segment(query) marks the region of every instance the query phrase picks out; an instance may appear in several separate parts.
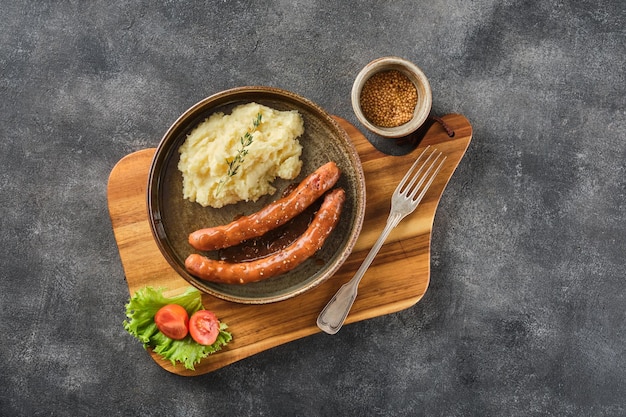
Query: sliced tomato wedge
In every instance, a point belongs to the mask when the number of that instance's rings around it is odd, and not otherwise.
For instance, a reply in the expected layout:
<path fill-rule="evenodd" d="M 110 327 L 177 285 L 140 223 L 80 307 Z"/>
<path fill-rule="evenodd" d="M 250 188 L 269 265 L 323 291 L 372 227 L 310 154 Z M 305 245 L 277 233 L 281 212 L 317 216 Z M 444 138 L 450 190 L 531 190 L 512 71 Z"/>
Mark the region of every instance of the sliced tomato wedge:
<path fill-rule="evenodd" d="M 212 312 L 208 310 L 198 310 L 197 312 L 193 313 L 189 321 L 189 331 L 193 339 L 198 343 L 204 345 L 211 345 L 215 342 L 219 334 L 219 322 L 217 316 Z"/>
<path fill-rule="evenodd" d="M 168 304 L 158 310 L 154 318 L 157 328 L 166 336 L 175 340 L 180 340 L 187 336 L 188 330 L 189 317 L 185 308 L 177 304 Z"/>

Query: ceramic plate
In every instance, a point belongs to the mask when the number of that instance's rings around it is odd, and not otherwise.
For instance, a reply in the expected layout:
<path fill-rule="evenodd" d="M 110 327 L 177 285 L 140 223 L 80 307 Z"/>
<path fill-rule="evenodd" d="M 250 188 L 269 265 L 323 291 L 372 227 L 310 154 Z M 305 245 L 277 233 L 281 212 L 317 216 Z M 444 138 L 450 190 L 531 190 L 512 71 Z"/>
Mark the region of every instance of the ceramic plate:
<path fill-rule="evenodd" d="M 184 113 L 168 130 L 158 146 L 150 168 L 147 198 L 150 224 L 157 245 L 168 262 L 183 278 L 201 291 L 226 300 L 248 304 L 261 304 L 280 301 L 296 296 L 320 284 L 334 274 L 351 252 L 362 226 L 365 207 L 365 181 L 359 157 L 346 132 L 322 109 L 310 101 L 291 92 L 269 87 L 240 87 L 218 93 L 199 102 Z M 275 200 L 288 185 L 299 181 L 325 163 L 333 160 L 343 172 L 336 186 L 345 189 L 347 198 L 338 224 L 319 251 L 311 258 L 292 271 L 260 282 L 241 285 L 221 284 L 203 281 L 187 273 L 184 267 L 184 261 L 189 254 L 198 252 L 188 244 L 188 234 L 197 229 L 228 223 L 238 216 L 253 213 Z M 256 202 L 242 202 L 217 209 L 208 207 L 183 199 L 181 172 L 177 168 L 179 157 L 178 150 L 191 130 L 213 113 L 218 111 L 229 114 L 236 105 L 254 102 L 279 110 L 296 110 L 303 116 L 305 132 L 299 139 L 303 149 L 302 156 L 303 165 L 299 177 L 292 181 L 276 180 L 273 185 L 277 188 L 276 194 L 263 197 Z M 216 254 L 204 253 L 212 258 Z"/>

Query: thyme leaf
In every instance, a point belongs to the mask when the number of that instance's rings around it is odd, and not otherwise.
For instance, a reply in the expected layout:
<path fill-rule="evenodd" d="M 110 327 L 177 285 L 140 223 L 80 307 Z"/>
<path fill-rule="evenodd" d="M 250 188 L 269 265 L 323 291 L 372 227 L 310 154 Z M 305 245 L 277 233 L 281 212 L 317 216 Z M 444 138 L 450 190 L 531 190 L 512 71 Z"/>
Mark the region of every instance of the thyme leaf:
<path fill-rule="evenodd" d="M 231 159 L 225 159 L 228 166 L 226 175 L 219 181 L 218 188 L 215 195 L 219 195 L 225 183 L 238 173 L 249 152 L 248 148 L 253 142 L 253 134 L 254 132 L 262 122 L 262 114 L 258 113 L 256 117 L 253 121 L 253 128 L 240 137 L 240 147 L 238 150 L 236 155 Z"/>

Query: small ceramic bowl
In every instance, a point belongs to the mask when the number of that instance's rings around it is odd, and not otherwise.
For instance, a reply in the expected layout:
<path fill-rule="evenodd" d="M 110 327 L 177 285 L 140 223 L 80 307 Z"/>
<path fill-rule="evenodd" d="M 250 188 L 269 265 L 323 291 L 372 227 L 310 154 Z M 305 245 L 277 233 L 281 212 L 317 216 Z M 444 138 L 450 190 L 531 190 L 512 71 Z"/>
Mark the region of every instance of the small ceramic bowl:
<path fill-rule="evenodd" d="M 169 264 L 186 280 L 201 291 L 226 300 L 246 304 L 264 304 L 292 298 L 313 288 L 326 280 L 338 270 L 350 254 L 360 232 L 363 221 L 365 206 L 365 180 L 359 156 L 346 131 L 328 114 L 316 104 L 292 92 L 270 87 L 251 86 L 234 88 L 213 95 L 199 102 L 182 114 L 167 131 L 158 146 L 149 173 L 147 199 L 150 226 L 158 247 Z M 184 265 L 185 258 L 195 250 L 188 244 L 188 234 L 200 228 L 226 224 L 238 216 L 258 211 L 275 199 L 294 181 L 298 182 L 323 164 L 331 160 L 336 162 L 343 173 L 336 185 L 346 191 L 346 199 L 340 222 L 317 253 L 294 270 L 266 280 L 243 285 L 219 284 L 200 280 L 187 272 Z M 299 177 L 293 181 L 277 179 L 274 184 L 277 189 L 276 194 L 263 197 L 256 202 L 242 202 L 217 209 L 203 206 L 183 199 L 182 184 L 182 175 L 177 166 L 179 159 L 178 150 L 191 130 L 215 112 L 230 113 L 236 105 L 254 102 L 280 110 L 297 110 L 303 118 L 306 132 L 298 139 L 303 148 L 302 155 L 303 166 Z M 208 252 L 207 256 L 216 256 Z"/>
<path fill-rule="evenodd" d="M 397 57 L 382 57 L 371 62 L 364 67 L 357 76 L 354 82 L 351 94 L 351 99 L 354 112 L 359 121 L 370 131 L 380 136 L 387 138 L 400 138 L 408 135 L 416 131 L 426 120 L 431 110 L 432 104 L 432 92 L 429 82 L 422 70 L 412 63 L 404 59 Z M 406 122 L 396 126 L 390 127 L 386 127 L 375 124 L 365 115 L 362 99 L 363 88 L 367 81 L 375 75 L 383 72 L 397 70 L 406 77 L 415 87 L 417 94 L 416 104 L 413 110 L 412 117 Z"/>

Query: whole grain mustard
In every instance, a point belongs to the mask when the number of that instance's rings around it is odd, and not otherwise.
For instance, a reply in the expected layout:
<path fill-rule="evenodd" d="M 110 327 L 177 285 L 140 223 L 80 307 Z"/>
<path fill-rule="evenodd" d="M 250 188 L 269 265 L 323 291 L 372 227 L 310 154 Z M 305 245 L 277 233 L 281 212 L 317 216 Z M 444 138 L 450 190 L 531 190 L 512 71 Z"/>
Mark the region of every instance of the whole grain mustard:
<path fill-rule="evenodd" d="M 360 102 L 361 108 L 366 118 L 372 123 L 381 127 L 394 127 L 399 126 L 410 121 L 413 116 L 414 110 L 417 104 L 417 89 L 410 79 L 401 72 L 397 70 L 387 70 L 375 74 L 364 83 L 360 96 Z"/>

